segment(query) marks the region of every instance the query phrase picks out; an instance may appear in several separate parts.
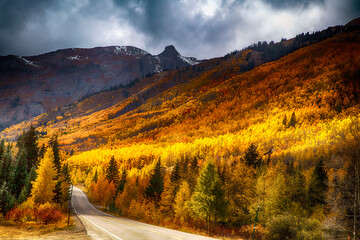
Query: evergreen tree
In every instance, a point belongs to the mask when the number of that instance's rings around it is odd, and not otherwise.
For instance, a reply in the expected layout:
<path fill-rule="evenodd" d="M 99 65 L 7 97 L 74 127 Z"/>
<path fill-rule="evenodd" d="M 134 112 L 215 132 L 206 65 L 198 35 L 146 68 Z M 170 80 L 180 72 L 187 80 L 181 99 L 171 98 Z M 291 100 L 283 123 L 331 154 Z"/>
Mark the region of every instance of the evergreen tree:
<path fill-rule="evenodd" d="M 66 204 L 69 199 L 70 201 L 70 193 L 71 179 L 68 164 L 66 164 L 62 167 L 61 174 L 61 192 L 62 190 L 61 197 L 61 204 Z"/>
<path fill-rule="evenodd" d="M 117 192 L 116 195 L 120 194 L 119 193 L 123 192 L 126 182 L 127 173 L 125 167 L 122 172 L 120 180 L 117 188 Z"/>
<path fill-rule="evenodd" d="M 62 188 L 61 169 L 61 165 L 59 147 L 57 135 L 53 135 L 50 140 L 49 144 L 53 151 L 54 156 L 53 160 L 56 171 L 57 172 L 54 180 L 56 180 L 57 181 L 55 187 L 54 191 L 53 189 L 54 194 L 53 201 L 60 204 L 62 203 L 63 196 L 62 195 L 63 193 Z"/>
<path fill-rule="evenodd" d="M 154 170 L 152 174 L 148 185 L 145 190 L 145 195 L 146 197 L 156 201 L 157 202 L 161 201 L 160 200 L 161 193 L 162 193 L 164 188 L 164 184 L 163 177 L 161 171 L 161 161 L 159 160 L 156 164 Z"/>
<path fill-rule="evenodd" d="M 249 166 L 255 167 L 255 168 L 260 165 L 260 159 L 258 151 L 256 146 L 252 143 L 251 143 L 249 147 L 246 149 L 244 158 L 243 159 L 245 163 Z"/>
<path fill-rule="evenodd" d="M 205 165 L 205 166 L 200 173 L 196 187 L 193 195 L 191 201 L 191 207 L 194 212 L 199 218 L 203 219 L 207 222 L 208 232 L 210 232 L 210 224 L 211 220 L 216 222 L 219 217 L 225 217 L 226 215 L 227 203 L 225 199 L 225 193 L 222 187 L 221 182 L 216 171 L 214 164 L 210 162 Z"/>
<path fill-rule="evenodd" d="M 324 164 L 322 158 L 320 158 L 316 165 L 309 182 L 308 193 L 308 202 L 310 207 L 313 207 L 319 204 L 325 204 L 325 196 L 328 186 L 327 188 L 327 183 L 328 179 Z"/>
<path fill-rule="evenodd" d="M 2 158 L 5 151 L 5 141 L 3 138 L 0 143 L 0 162 Z"/>
<path fill-rule="evenodd" d="M 179 161 L 176 161 L 175 165 L 171 173 L 171 174 L 170 178 L 172 183 L 178 183 L 181 178 L 180 171 L 180 166 Z"/>
<path fill-rule="evenodd" d="M 39 151 L 38 158 L 41 159 L 43 158 L 46 150 L 45 144 L 43 143 L 41 147 L 40 146 Z"/>
<path fill-rule="evenodd" d="M 24 186 L 21 191 L 20 195 L 18 199 L 18 203 L 20 203 L 20 204 L 26 201 L 30 194 L 32 189 L 32 182 L 35 181 L 36 177 L 36 170 L 34 166 L 29 172 L 29 173 L 26 178 L 24 185 Z"/>
<path fill-rule="evenodd" d="M 54 164 L 54 154 L 52 148 L 48 148 L 45 154 L 43 159 L 41 159 L 40 164 L 37 170 L 36 169 L 37 176 L 36 180 L 32 183 L 33 187 L 31 193 L 34 202 L 44 204 L 42 203 L 51 202 L 55 195 L 54 190 L 57 183 L 55 179 L 57 173 Z"/>
<path fill-rule="evenodd" d="M 284 126 L 287 126 L 287 117 L 285 113 L 283 120 L 282 121 L 282 122 Z"/>
<path fill-rule="evenodd" d="M 20 149 L 20 153 L 18 154 L 18 158 L 16 164 L 14 173 L 13 186 L 13 192 L 16 199 L 18 198 L 25 184 L 26 179 L 28 174 L 27 173 L 27 154 L 25 149 Z"/>
<path fill-rule="evenodd" d="M 13 169 L 12 162 L 12 157 L 11 152 L 10 145 L 8 145 L 5 150 L 1 159 L 0 166 L 0 183 L 5 182 L 11 183 L 13 179 L 12 178 Z"/>
<path fill-rule="evenodd" d="M 288 126 L 291 127 L 295 127 L 296 123 L 296 121 L 295 112 L 293 112 L 289 121 Z"/>
<path fill-rule="evenodd" d="M 58 174 L 62 173 L 61 172 L 60 151 L 59 153 L 59 150 L 58 139 L 57 135 L 53 135 L 50 140 L 49 144 L 53 151 L 54 155 L 54 164 Z"/>
<path fill-rule="evenodd" d="M 119 173 L 117 164 L 113 155 L 110 160 L 109 164 L 106 170 L 106 178 L 109 182 L 113 181 L 115 185 L 117 185 L 119 180 Z"/>
<path fill-rule="evenodd" d="M 12 195 L 11 194 L 8 188 L 7 182 L 5 181 L 3 181 L 1 186 L 0 189 L 0 213 L 2 213 L 4 215 L 10 210 L 14 207 L 15 203 L 15 197 Z"/>
<path fill-rule="evenodd" d="M 28 169 L 30 169 L 38 164 L 38 152 L 39 152 L 37 140 L 38 140 L 38 137 L 35 130 L 35 127 L 31 125 L 28 131 L 19 136 L 17 144 L 19 148 L 19 149 L 24 148 L 26 149 L 28 162 Z"/>
<path fill-rule="evenodd" d="M 93 177 L 93 180 L 96 184 L 98 180 L 98 173 L 97 168 Z"/>

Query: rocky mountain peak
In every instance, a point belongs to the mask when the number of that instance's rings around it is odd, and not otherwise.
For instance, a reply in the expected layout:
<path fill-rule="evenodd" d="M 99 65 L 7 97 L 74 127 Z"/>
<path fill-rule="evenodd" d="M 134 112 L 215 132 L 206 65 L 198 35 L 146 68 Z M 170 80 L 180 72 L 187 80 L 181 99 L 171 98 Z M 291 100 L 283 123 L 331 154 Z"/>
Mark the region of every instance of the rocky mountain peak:
<path fill-rule="evenodd" d="M 179 53 L 173 45 L 168 45 L 170 46 L 166 46 L 164 50 L 159 56 L 174 57 L 176 57 L 180 55 Z"/>

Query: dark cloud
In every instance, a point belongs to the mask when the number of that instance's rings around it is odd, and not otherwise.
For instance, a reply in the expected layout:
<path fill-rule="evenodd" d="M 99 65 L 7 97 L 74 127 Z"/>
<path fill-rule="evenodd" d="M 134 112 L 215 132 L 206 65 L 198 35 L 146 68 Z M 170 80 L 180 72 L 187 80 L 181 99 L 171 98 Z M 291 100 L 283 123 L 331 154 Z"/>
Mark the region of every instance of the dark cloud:
<path fill-rule="evenodd" d="M 354 18 L 360 16 L 360 1 L 356 0 L 240 0 L 107 0 L 100 1 L 94 0 L 61 1 L 54 0 L 0 0 L 0 55 L 14 54 L 21 55 L 32 55 L 67 47 L 90 47 L 112 45 L 134 45 L 156 54 L 161 52 L 165 45 L 174 44 L 182 54 L 202 58 L 221 56 L 232 50 L 241 48 L 259 40 L 278 41 L 283 37 L 288 38 L 302 32 L 320 30 L 332 25 L 344 24 Z"/>

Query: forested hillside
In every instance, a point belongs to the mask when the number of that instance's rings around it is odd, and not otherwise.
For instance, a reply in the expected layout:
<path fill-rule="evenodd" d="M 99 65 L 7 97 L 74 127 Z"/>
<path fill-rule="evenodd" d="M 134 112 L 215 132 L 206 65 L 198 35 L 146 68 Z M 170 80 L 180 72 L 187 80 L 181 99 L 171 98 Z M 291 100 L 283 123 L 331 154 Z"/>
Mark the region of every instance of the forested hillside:
<path fill-rule="evenodd" d="M 331 28 L 325 36 L 318 33 L 301 35 L 291 40 L 285 40 L 276 46 L 284 46 L 279 53 L 270 53 L 269 49 L 279 49 L 262 43 L 233 53 L 223 58 L 209 60 L 190 67 L 167 71 L 135 81 L 130 85 L 92 96 L 67 107 L 56 109 L 33 120 L 7 129 L 0 134 L 7 139 L 15 138 L 15 134 L 33 124 L 40 135 L 39 144 L 46 144 L 57 135 L 62 152 L 62 165 L 68 166 L 73 183 L 84 183 L 92 201 L 126 217 L 179 228 L 195 229 L 218 235 L 251 237 L 254 221 L 258 211 L 259 236 L 266 239 L 338 239 L 352 236 L 358 240 L 360 225 L 359 179 L 360 123 L 360 30 L 353 23 L 343 28 Z M 290 51 L 285 46 L 296 47 Z M 302 44 L 295 45 L 297 38 Z"/>

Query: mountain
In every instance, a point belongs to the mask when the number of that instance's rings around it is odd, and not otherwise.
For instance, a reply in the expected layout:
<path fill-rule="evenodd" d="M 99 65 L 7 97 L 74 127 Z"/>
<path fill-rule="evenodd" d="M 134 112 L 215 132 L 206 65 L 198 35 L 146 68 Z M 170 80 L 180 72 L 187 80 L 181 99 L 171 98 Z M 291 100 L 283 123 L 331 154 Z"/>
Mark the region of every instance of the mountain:
<path fill-rule="evenodd" d="M 180 143 L 189 144 L 209 138 L 215 141 L 228 137 L 241 138 L 241 149 L 250 141 L 262 144 L 260 148 L 267 148 L 269 144 L 274 145 L 281 149 L 292 149 L 300 141 L 307 141 L 304 146 L 311 148 L 324 141 L 323 137 L 341 128 L 341 124 L 345 124 L 347 118 L 359 112 L 360 106 L 360 87 L 359 83 L 360 61 L 358 53 L 360 49 L 360 25 L 352 24 L 334 30 L 310 34 L 300 34 L 296 38 L 265 46 L 257 44 L 221 58 L 206 60 L 197 65 L 162 72 L 139 80 L 128 86 L 100 93 L 64 107 L 55 109 L 37 117 L 32 121 L 27 121 L 2 131 L 1 136 L 14 141 L 17 135 L 33 124 L 42 135 L 44 143 L 53 134 L 58 132 L 61 145 L 66 149 L 74 149 L 78 151 L 84 151 L 100 147 L 127 146 L 138 143 L 148 144 L 149 148 L 161 145 Z M 274 54 L 280 59 L 265 63 L 266 53 L 281 47 L 283 56 Z M 178 55 L 171 46 L 162 53 L 162 58 Z M 288 127 L 287 122 L 293 112 L 296 117 L 296 128 Z M 295 50 L 287 55 L 286 45 Z M 309 139 L 304 132 L 310 133 L 313 139 Z M 261 143 L 265 138 L 267 143 Z"/>
<path fill-rule="evenodd" d="M 25 57 L 12 55 L 0 57 L 0 129 L 4 128 L 39 115 L 56 107 L 67 105 L 82 98 L 98 92 L 121 86 L 125 86 L 135 79 L 142 78 L 150 74 L 166 70 L 190 66 L 201 62 L 193 58 L 184 57 L 172 46 L 168 46 L 160 55 L 152 55 L 141 49 L 130 46 L 111 46 L 107 47 L 98 47 L 90 49 L 73 48 L 60 50 L 36 56 Z"/>

